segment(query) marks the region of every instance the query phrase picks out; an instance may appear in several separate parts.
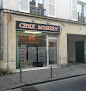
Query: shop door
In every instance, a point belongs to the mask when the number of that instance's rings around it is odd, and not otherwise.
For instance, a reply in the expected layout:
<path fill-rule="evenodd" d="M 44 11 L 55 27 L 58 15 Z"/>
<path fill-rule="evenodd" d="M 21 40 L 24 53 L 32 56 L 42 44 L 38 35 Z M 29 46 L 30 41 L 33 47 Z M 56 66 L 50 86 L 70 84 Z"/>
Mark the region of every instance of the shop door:
<path fill-rule="evenodd" d="M 84 63 L 84 41 L 76 41 L 75 45 L 76 43 L 76 62 L 80 62 Z"/>
<path fill-rule="evenodd" d="M 47 52 L 47 64 L 49 65 L 53 65 L 57 64 L 57 38 L 56 37 L 52 38 L 54 37 L 48 37 Z"/>

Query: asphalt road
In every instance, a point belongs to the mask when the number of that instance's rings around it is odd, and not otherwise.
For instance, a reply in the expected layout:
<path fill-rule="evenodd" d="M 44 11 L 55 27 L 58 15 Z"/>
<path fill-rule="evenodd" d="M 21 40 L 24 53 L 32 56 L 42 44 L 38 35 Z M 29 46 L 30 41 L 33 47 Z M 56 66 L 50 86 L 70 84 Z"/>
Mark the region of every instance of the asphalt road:
<path fill-rule="evenodd" d="M 37 90 L 40 91 L 86 91 L 86 76 L 82 76 L 80 77 L 76 77 L 63 80 L 56 81 L 43 84 L 35 85 L 34 88 L 35 86 Z"/>

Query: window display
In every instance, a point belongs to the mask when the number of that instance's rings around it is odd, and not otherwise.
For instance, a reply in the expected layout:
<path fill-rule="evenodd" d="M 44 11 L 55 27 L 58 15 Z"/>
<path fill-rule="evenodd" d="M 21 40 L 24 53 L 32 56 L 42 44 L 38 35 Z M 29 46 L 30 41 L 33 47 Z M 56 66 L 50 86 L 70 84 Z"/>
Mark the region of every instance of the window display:
<path fill-rule="evenodd" d="M 16 34 L 17 32 L 17 63 L 21 62 L 19 63 L 21 63 L 21 67 L 25 68 L 28 67 L 42 67 L 47 65 L 46 52 L 46 34 L 45 33 L 41 33 L 37 34 L 39 33 L 35 34 L 37 33 L 34 34 L 29 32 L 30 33 L 20 32 L 22 31 L 18 32 L 17 30 Z"/>

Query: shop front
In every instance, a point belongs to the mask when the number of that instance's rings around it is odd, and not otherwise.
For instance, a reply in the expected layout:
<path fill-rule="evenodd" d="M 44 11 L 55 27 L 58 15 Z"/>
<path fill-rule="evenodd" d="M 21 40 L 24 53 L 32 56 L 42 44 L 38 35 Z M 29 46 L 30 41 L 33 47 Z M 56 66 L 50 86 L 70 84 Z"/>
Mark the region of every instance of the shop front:
<path fill-rule="evenodd" d="M 9 68 L 12 72 L 16 72 L 20 67 L 20 66 L 26 70 L 26 68 L 38 68 L 39 66 L 39 69 L 43 67 L 54 66 L 58 66 L 56 65 L 62 66 L 66 66 L 72 62 L 77 62 L 86 63 L 86 36 L 85 38 L 86 32 L 86 26 L 82 24 L 80 24 L 76 22 L 75 23 L 71 21 L 72 22 L 68 21 L 62 22 L 61 20 L 45 17 L 28 15 L 21 13 L 21 14 L 17 12 L 14 14 L 13 12 L 12 17 L 12 18 L 7 28 L 7 13 L 4 13 L 4 26 L 3 33 L 4 31 L 3 38 L 3 60 L 0 61 L 0 67 L 5 69 Z M 65 24 L 64 26 L 65 22 L 67 22 L 66 25 Z"/>
<path fill-rule="evenodd" d="M 41 24 L 26 22 L 20 21 L 16 21 L 16 66 L 17 70 L 20 66 L 23 68 L 27 68 L 40 67 L 44 67 L 52 65 L 52 66 L 54 65 L 58 65 L 58 58 L 59 60 L 58 55 L 58 34 L 60 34 L 60 26 L 56 26 L 50 25 Z"/>

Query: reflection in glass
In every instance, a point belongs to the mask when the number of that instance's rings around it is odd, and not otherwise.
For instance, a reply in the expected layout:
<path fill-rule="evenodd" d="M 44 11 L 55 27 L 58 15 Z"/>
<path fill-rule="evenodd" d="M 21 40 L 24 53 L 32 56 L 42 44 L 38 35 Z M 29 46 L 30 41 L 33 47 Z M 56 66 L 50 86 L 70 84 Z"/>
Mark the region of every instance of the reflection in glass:
<path fill-rule="evenodd" d="M 51 65 L 52 64 L 56 64 L 57 62 L 57 42 L 58 41 L 54 40 L 49 39 L 49 64 Z"/>
<path fill-rule="evenodd" d="M 32 2 L 32 0 L 28 0 L 31 2 Z"/>
<path fill-rule="evenodd" d="M 30 0 L 30 2 L 36 2 L 36 0 Z"/>
<path fill-rule="evenodd" d="M 17 32 L 17 43 L 18 41 L 17 48 L 17 65 L 19 68 L 18 64 L 19 66 L 19 62 L 21 62 L 21 66 L 24 68 L 29 67 L 39 67 L 46 66 L 47 65 L 46 54 L 46 34 L 44 33 L 38 34 L 34 34 L 21 32 Z"/>
<path fill-rule="evenodd" d="M 43 4 L 43 0 L 38 0 L 39 5 L 40 4 Z"/>

